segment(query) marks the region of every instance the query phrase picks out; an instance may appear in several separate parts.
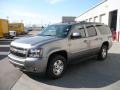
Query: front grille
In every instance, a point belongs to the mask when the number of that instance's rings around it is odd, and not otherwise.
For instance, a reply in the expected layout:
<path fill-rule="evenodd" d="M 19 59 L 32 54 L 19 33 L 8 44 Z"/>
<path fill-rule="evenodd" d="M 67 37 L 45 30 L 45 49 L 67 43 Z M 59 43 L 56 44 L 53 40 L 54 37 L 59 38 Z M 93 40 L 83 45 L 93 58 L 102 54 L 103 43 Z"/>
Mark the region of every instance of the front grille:
<path fill-rule="evenodd" d="M 20 48 L 12 46 L 10 46 L 10 53 L 11 53 L 16 56 L 26 58 L 27 54 L 27 49 Z"/>

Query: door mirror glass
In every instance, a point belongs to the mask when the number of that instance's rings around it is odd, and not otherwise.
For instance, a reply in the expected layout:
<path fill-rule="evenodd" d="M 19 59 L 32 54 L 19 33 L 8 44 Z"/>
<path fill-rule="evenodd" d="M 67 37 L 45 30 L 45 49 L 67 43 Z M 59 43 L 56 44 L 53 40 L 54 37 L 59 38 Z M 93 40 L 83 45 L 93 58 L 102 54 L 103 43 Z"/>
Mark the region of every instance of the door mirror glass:
<path fill-rule="evenodd" d="M 75 33 L 72 33 L 71 38 L 73 39 L 77 38 L 81 38 L 81 34 L 77 32 L 73 32 Z"/>

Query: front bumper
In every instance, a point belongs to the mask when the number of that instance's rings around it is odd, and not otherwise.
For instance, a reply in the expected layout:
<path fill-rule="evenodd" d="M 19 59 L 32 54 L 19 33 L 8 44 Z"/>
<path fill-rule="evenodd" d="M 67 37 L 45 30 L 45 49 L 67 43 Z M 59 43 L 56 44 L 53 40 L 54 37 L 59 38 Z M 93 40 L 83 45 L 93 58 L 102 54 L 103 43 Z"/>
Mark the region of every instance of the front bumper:
<path fill-rule="evenodd" d="M 34 72 L 45 72 L 47 67 L 47 58 L 24 58 L 18 57 L 12 54 L 9 54 L 8 56 L 10 63 L 11 63 L 17 68 L 23 71 Z"/>

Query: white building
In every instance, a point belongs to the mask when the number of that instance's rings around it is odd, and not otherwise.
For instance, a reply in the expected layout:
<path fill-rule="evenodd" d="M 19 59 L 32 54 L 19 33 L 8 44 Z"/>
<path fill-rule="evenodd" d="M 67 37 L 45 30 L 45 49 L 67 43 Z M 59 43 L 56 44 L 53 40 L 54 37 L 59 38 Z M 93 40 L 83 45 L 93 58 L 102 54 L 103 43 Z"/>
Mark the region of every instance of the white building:
<path fill-rule="evenodd" d="M 95 22 L 99 22 L 109 25 L 113 33 L 115 30 L 116 34 L 116 40 L 119 41 L 120 41 L 120 1 L 118 0 L 104 0 L 104 1 L 92 8 L 79 16 L 74 20 L 76 21 L 80 21 Z"/>

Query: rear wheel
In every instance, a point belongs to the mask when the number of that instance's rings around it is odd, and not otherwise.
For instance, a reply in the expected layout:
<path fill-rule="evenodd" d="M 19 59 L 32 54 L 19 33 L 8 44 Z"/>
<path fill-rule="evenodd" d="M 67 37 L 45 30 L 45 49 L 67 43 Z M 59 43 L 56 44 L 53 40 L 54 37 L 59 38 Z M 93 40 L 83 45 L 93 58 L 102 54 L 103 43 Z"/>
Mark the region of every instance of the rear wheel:
<path fill-rule="evenodd" d="M 59 55 L 54 55 L 54 56 L 50 58 L 50 62 L 48 64 L 47 72 L 46 72 L 48 77 L 55 79 L 59 78 L 64 74 L 66 67 L 66 60 L 63 56 Z"/>
<path fill-rule="evenodd" d="M 108 53 L 108 49 L 107 45 L 102 45 L 101 49 L 98 55 L 98 59 L 101 60 L 105 60 L 107 57 Z"/>

